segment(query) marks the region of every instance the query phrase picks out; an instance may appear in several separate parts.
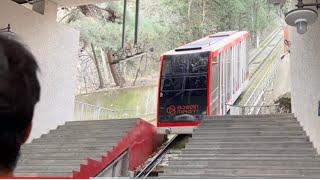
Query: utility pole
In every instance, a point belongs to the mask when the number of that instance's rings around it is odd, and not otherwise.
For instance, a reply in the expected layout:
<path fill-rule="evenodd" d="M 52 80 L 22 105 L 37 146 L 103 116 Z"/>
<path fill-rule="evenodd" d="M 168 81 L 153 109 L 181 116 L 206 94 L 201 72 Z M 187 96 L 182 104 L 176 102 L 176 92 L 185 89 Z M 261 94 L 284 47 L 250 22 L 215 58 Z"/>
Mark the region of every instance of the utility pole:
<path fill-rule="evenodd" d="M 140 9 L 139 5 L 140 6 L 139 4 L 140 0 L 136 0 L 136 8 L 135 23 L 135 32 L 134 41 L 134 45 L 137 45 L 138 41 L 138 35 L 139 27 L 138 29 L 139 25 L 139 7 Z"/>
<path fill-rule="evenodd" d="M 122 35 L 122 42 L 121 47 L 124 48 L 125 40 L 125 31 L 126 27 L 125 29 L 126 25 L 126 18 L 127 4 L 127 0 L 124 0 L 123 15 L 123 20 Z"/>

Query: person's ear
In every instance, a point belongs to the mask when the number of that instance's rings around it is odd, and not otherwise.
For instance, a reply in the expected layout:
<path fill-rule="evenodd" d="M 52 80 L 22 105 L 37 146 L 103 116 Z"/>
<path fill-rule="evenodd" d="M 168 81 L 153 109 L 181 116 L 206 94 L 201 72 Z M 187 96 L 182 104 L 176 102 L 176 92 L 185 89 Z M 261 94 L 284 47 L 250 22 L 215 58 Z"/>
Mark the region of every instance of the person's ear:
<path fill-rule="evenodd" d="M 32 127 L 32 123 L 31 122 L 27 128 L 26 128 L 23 139 L 22 144 L 24 144 L 28 139 L 30 135 Z"/>

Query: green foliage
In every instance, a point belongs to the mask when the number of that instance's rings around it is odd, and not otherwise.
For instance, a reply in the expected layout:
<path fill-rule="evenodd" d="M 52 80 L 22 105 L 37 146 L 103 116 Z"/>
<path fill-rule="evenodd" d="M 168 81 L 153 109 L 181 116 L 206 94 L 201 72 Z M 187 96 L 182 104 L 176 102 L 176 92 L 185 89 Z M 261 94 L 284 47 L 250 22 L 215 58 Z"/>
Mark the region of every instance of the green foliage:
<path fill-rule="evenodd" d="M 73 27 L 81 31 L 81 40 L 85 42 L 87 47 L 88 46 L 92 43 L 93 43 L 98 46 L 105 48 L 111 48 L 115 49 L 119 48 L 120 44 L 119 39 L 119 35 L 121 38 L 121 26 L 120 24 L 112 23 L 101 23 L 93 18 L 91 17 L 84 17 L 80 19 L 75 21 L 70 24 Z"/>
<path fill-rule="evenodd" d="M 267 3 L 267 0 L 161 0 L 157 1 L 151 0 L 141 0 L 139 35 L 139 41 L 148 45 L 149 48 L 153 47 L 158 54 L 175 47 L 218 31 L 239 30 L 246 30 L 254 34 L 258 33 L 267 27 L 269 22 L 276 17 L 276 12 L 275 8 Z M 87 44 L 93 42 L 97 46 L 108 48 L 116 49 L 120 48 L 122 28 L 122 17 L 123 5 L 122 1 L 111 1 L 100 5 L 98 7 L 112 9 L 120 18 L 115 23 L 102 20 L 94 17 L 78 16 L 76 20 L 70 22 L 70 25 L 80 30 L 82 39 Z M 135 1 L 129 1 L 127 15 L 126 42 L 132 44 L 134 32 Z"/>

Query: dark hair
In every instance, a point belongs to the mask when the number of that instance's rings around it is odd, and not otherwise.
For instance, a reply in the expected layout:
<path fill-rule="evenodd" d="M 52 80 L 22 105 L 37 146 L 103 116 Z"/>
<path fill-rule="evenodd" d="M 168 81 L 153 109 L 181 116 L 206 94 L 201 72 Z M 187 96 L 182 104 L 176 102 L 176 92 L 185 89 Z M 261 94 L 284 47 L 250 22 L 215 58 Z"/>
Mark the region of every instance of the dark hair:
<path fill-rule="evenodd" d="M 20 151 L 20 146 L 23 144 L 28 128 L 32 123 L 34 108 L 40 97 L 40 85 L 37 76 L 38 65 L 32 53 L 22 44 L 11 35 L 0 35 L 0 170 L 8 170 L 12 171 L 15 168 Z"/>

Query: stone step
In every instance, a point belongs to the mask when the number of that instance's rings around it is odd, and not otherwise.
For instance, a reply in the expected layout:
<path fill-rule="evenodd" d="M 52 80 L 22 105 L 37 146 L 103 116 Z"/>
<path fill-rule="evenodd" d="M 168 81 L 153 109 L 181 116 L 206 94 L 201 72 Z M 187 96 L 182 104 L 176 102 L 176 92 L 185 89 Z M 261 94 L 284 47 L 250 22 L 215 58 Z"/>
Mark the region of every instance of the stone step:
<path fill-rule="evenodd" d="M 71 143 L 67 144 L 63 143 L 59 144 L 60 143 L 55 144 L 39 143 L 26 144 L 22 146 L 21 150 L 34 149 L 46 149 L 69 148 L 90 148 L 103 149 L 106 147 L 115 146 L 117 143 L 117 141 L 115 141 L 110 143 L 104 142 L 100 142 L 102 143 L 96 142 L 92 142 L 83 144 Z"/>
<path fill-rule="evenodd" d="M 279 143 L 269 142 L 265 143 L 257 142 L 218 142 L 199 141 L 191 140 L 190 142 L 186 144 L 186 148 L 193 147 L 197 147 L 195 146 L 202 145 L 207 146 L 211 148 L 313 148 L 313 147 L 312 143 L 308 142 L 297 143 L 289 142 L 283 142 Z"/>
<path fill-rule="evenodd" d="M 213 155 L 215 154 L 210 155 L 188 154 L 181 154 L 171 158 L 172 160 L 176 160 L 179 159 L 188 161 L 189 160 L 196 160 L 203 161 L 201 160 L 214 161 L 239 161 L 237 160 L 245 161 L 249 160 L 256 161 L 302 161 L 319 161 L 320 159 L 318 156 L 311 155 L 301 156 L 293 157 L 295 156 L 287 156 L 282 157 L 278 155 L 271 156 L 256 156 L 250 155 L 252 156 L 248 156 L 238 155 L 240 156 L 234 155 L 233 156 L 227 155 Z"/>
<path fill-rule="evenodd" d="M 248 119 L 245 118 L 241 119 L 216 119 L 203 121 L 202 124 L 208 125 L 211 124 L 221 124 L 226 123 L 226 124 L 230 123 L 234 123 L 236 124 L 240 123 L 247 124 L 270 124 L 287 123 L 295 123 L 299 124 L 300 123 L 296 120 L 298 119 L 288 118 L 284 118 L 278 119 L 280 118 L 274 119 L 261 119 L 257 120 L 253 119 Z"/>
<path fill-rule="evenodd" d="M 83 129 L 84 130 L 70 131 L 66 130 L 68 129 L 62 130 L 52 130 L 47 134 L 53 135 L 51 136 L 60 135 L 73 135 L 77 136 L 82 135 L 94 135 L 109 134 L 116 133 L 114 132 L 121 133 L 126 133 L 130 131 L 129 127 L 128 129 L 121 129 L 117 131 L 110 129 L 102 129 L 90 130 L 90 131 Z"/>
<path fill-rule="evenodd" d="M 108 133 L 96 133 L 98 134 L 93 133 L 89 133 L 83 134 L 85 133 L 80 134 L 76 133 L 72 134 L 56 133 L 42 135 L 41 138 L 73 138 L 93 138 L 93 137 L 97 138 L 110 137 L 110 138 L 115 137 L 123 136 L 128 133 L 126 132 L 112 132 Z"/>
<path fill-rule="evenodd" d="M 262 114 L 260 115 L 233 115 L 217 116 L 211 116 L 207 117 L 208 119 L 221 118 L 229 119 L 230 118 L 237 118 L 235 119 L 248 118 L 256 119 L 258 120 L 266 118 L 276 118 L 289 117 L 293 118 L 295 117 L 294 114 L 273 114 L 275 115 L 271 114 Z"/>
<path fill-rule="evenodd" d="M 294 141 L 295 142 L 309 142 L 309 138 L 306 136 L 243 136 L 241 137 L 237 136 L 217 137 L 203 136 L 195 134 L 192 136 L 192 140 L 196 141 L 197 140 L 201 141 L 220 142 L 260 142 L 262 143 L 266 141 L 267 142 L 280 142 L 278 143 L 285 141 L 290 142 Z"/>
<path fill-rule="evenodd" d="M 18 160 L 18 166 L 34 165 L 51 166 L 62 166 L 60 165 L 69 166 L 79 166 L 81 164 L 87 164 L 87 160 L 67 160 L 69 161 L 63 160 L 45 160 L 31 159 L 33 160 L 28 159 Z"/>
<path fill-rule="evenodd" d="M 49 166 L 40 165 L 36 166 L 18 166 L 15 170 L 15 171 L 20 173 L 25 172 L 59 172 L 66 173 L 74 171 L 79 171 L 80 169 L 80 165 L 76 166 Z"/>
<path fill-rule="evenodd" d="M 270 135 L 279 136 L 290 136 L 295 135 L 295 136 L 299 135 L 306 136 L 306 133 L 303 131 L 282 131 L 284 132 L 278 131 L 259 131 L 255 132 L 253 131 L 249 132 L 245 131 L 234 131 L 230 132 L 220 131 L 219 132 L 213 131 L 201 131 L 197 130 L 193 133 L 199 136 L 211 136 L 215 137 L 224 136 L 224 137 L 229 135 L 234 136 L 272 136 Z"/>
<path fill-rule="evenodd" d="M 203 131 L 209 131 L 207 130 L 214 131 L 228 131 L 232 132 L 233 131 L 303 131 L 302 127 L 301 126 L 297 127 L 277 127 L 279 126 L 273 127 L 223 127 L 209 126 L 205 126 L 201 125 L 200 127 L 196 128 L 196 130 Z"/>
<path fill-rule="evenodd" d="M 88 126 L 82 125 L 75 125 L 63 126 L 59 126 L 58 125 L 57 130 L 67 130 L 65 129 L 74 130 L 85 130 L 85 129 L 89 131 L 91 130 L 100 129 L 109 129 L 111 128 L 115 130 L 116 129 L 128 129 L 133 128 L 133 125 L 129 124 L 128 125 L 114 124 L 103 124 L 101 125 L 86 125 Z"/>
<path fill-rule="evenodd" d="M 254 167 L 250 169 L 234 168 L 222 169 L 217 168 L 215 169 L 210 169 L 191 167 L 189 168 L 181 166 L 182 167 L 172 167 L 165 169 L 165 174 L 175 175 L 184 174 L 182 175 L 203 174 L 209 174 L 223 176 L 257 176 L 266 176 L 270 175 L 274 176 L 278 175 L 293 176 L 300 176 L 307 175 L 312 176 L 319 175 L 320 178 L 320 173 L 319 169 L 301 169 L 303 170 L 297 169 L 278 169 L 254 168 Z"/>
<path fill-rule="evenodd" d="M 272 176 L 274 175 L 262 176 L 258 175 L 248 176 L 250 175 L 242 176 L 228 176 L 212 174 L 201 174 L 183 175 L 169 175 L 163 174 L 165 175 L 160 175 L 159 179 L 299 179 L 319 179 L 320 177 L 319 175 L 310 176 L 302 175 L 301 176 L 295 175 L 296 176 L 288 175 L 278 175 Z"/>
<path fill-rule="evenodd" d="M 285 144 L 286 143 L 292 143 L 297 144 L 306 143 L 310 143 L 309 141 L 301 140 L 297 140 L 281 141 L 261 141 L 257 140 L 253 141 L 241 141 L 237 142 L 231 141 L 223 142 L 225 141 L 214 141 L 205 139 L 203 140 L 202 141 L 201 139 L 196 142 L 198 143 L 206 143 L 208 142 L 216 144 L 217 143 L 232 143 L 230 144 L 235 143 L 233 144 L 242 143 L 250 143 L 259 145 L 262 144 L 260 145 L 267 144 L 278 143 L 279 145 L 283 143 Z M 197 140 L 190 140 L 190 144 L 195 142 Z"/>
<path fill-rule="evenodd" d="M 94 160 L 101 161 L 102 156 L 107 155 L 105 154 L 100 154 L 102 155 L 94 154 L 89 155 L 85 154 L 87 155 L 70 156 L 61 156 L 49 155 L 47 156 L 39 155 L 34 158 L 34 157 L 26 155 L 27 156 L 21 156 L 21 158 L 25 158 L 23 159 L 27 161 L 40 160 L 62 160 L 66 161 L 73 160 L 85 160 L 90 159 Z"/>
<path fill-rule="evenodd" d="M 14 175 L 16 177 L 30 177 L 34 178 L 39 177 L 57 177 L 61 178 L 65 177 L 68 178 L 72 177 L 72 172 L 44 172 L 46 173 L 37 172 L 33 173 L 29 172 L 15 172 Z"/>
<path fill-rule="evenodd" d="M 203 123 L 199 129 L 203 127 L 203 126 L 208 127 L 233 127 L 237 128 L 246 127 L 250 128 L 251 126 L 252 128 L 267 127 L 299 127 L 301 126 L 297 123 L 226 123 L 222 122 L 224 123 L 218 123 L 204 124 Z"/>
<path fill-rule="evenodd" d="M 244 124 L 240 123 L 236 124 L 228 123 L 214 124 L 214 123 L 212 124 L 203 124 L 198 128 L 200 129 L 210 127 L 227 128 L 275 128 L 279 127 L 288 128 L 299 128 L 300 126 L 300 125 L 296 123 L 295 124 L 289 123 L 291 124 L 286 123 L 280 124 L 260 124 L 248 123 Z"/>
<path fill-rule="evenodd" d="M 84 152 L 88 153 L 92 152 L 93 153 L 103 153 L 107 152 L 107 149 L 103 149 L 83 148 L 79 149 L 75 148 L 66 149 L 68 148 L 62 148 L 58 149 L 29 149 L 21 151 L 21 154 L 34 154 L 51 153 L 75 153 L 79 152 L 84 153 Z M 109 147 L 108 150 L 112 148 L 113 147 Z"/>
<path fill-rule="evenodd" d="M 74 153 L 74 152 L 72 153 L 60 153 L 48 154 L 44 153 L 30 154 L 21 154 L 21 158 L 26 159 L 31 159 L 46 160 L 44 159 L 51 160 L 59 160 L 63 159 L 67 160 L 71 159 L 75 160 L 79 159 L 84 160 L 88 158 L 92 158 L 96 159 L 97 158 L 101 158 L 104 153 L 97 153 L 99 154 L 91 153 L 84 153 L 78 152 Z"/>
<path fill-rule="evenodd" d="M 68 126 L 73 125 L 89 125 L 96 124 L 94 125 L 109 124 L 113 124 L 111 125 L 118 124 L 133 124 L 138 120 L 133 118 L 134 119 L 116 119 L 100 120 L 96 120 L 80 121 L 68 121 L 64 124 Z"/>
<path fill-rule="evenodd" d="M 198 157 L 196 158 L 204 157 L 208 158 L 208 159 L 213 157 L 214 158 L 229 158 L 227 159 L 233 158 L 231 159 L 238 158 L 245 158 L 243 157 L 252 158 L 272 158 L 279 157 L 286 158 L 305 157 L 311 159 L 315 159 L 316 157 L 318 158 L 316 154 L 248 154 L 226 154 L 222 153 L 218 154 L 214 153 L 207 153 L 205 154 L 198 151 L 183 151 L 183 156 L 192 157 Z M 180 154 L 179 157 L 181 156 Z"/>
<path fill-rule="evenodd" d="M 238 169 L 238 168 L 243 169 L 253 170 L 256 169 L 260 169 L 279 170 L 318 170 L 320 176 L 320 167 L 308 166 L 288 166 L 276 165 L 272 166 L 262 165 L 259 166 L 255 165 L 250 166 L 248 165 L 237 166 L 225 165 L 226 166 L 216 164 L 204 165 L 175 165 L 171 164 L 170 167 L 170 168 L 179 169 L 179 168 L 184 169 L 182 168 L 191 169 L 191 168 L 198 169 Z"/>
<path fill-rule="evenodd" d="M 291 114 L 287 116 L 272 116 L 268 115 L 258 116 L 236 116 L 210 117 L 202 123 L 199 127 L 195 129 L 191 139 L 190 139 L 185 148 L 181 153 L 169 158 L 169 166 L 165 169 L 163 177 L 192 177 L 225 178 L 232 177 L 230 178 L 248 177 L 252 178 L 259 177 L 281 177 L 285 178 L 290 177 L 296 177 L 300 178 L 307 177 L 320 177 L 320 158 L 305 132 L 300 125 L 296 118 Z"/>
<path fill-rule="evenodd" d="M 271 160 L 244 160 L 246 159 L 240 160 L 223 160 L 225 159 L 217 160 L 200 160 L 196 158 L 194 158 L 189 160 L 185 159 L 178 159 L 169 162 L 170 167 L 175 165 L 182 166 L 202 166 L 203 168 L 208 167 L 212 168 L 217 167 L 242 167 L 240 168 L 248 167 L 259 166 L 264 166 L 277 167 L 275 166 L 284 167 L 292 167 L 311 168 L 315 168 L 319 169 L 320 167 L 320 160 L 303 160 L 305 161 L 299 160 L 275 160 L 277 159 Z"/>
<path fill-rule="evenodd" d="M 312 148 L 296 149 L 288 149 L 284 148 L 278 149 L 279 148 L 266 149 L 262 148 L 258 149 L 258 148 L 253 149 L 243 148 L 221 148 L 215 149 L 204 147 L 195 147 L 193 148 L 188 148 L 183 150 L 182 153 L 203 154 L 217 154 L 221 153 L 226 154 L 234 154 L 232 155 L 239 154 L 262 154 L 260 155 L 267 154 L 313 154 L 315 155 L 316 154 L 316 150 Z"/>
<path fill-rule="evenodd" d="M 96 137 L 89 138 L 73 137 L 75 138 L 69 137 L 51 137 L 49 136 L 44 138 L 36 139 L 35 139 L 31 142 L 34 143 L 44 142 L 48 144 L 52 144 L 65 143 L 73 142 L 74 143 L 79 143 L 96 142 L 104 142 L 108 143 L 113 142 L 117 142 L 117 141 L 122 139 L 123 136 L 121 135 L 119 136 L 115 135 L 111 137 L 100 137 L 94 138 Z"/>

